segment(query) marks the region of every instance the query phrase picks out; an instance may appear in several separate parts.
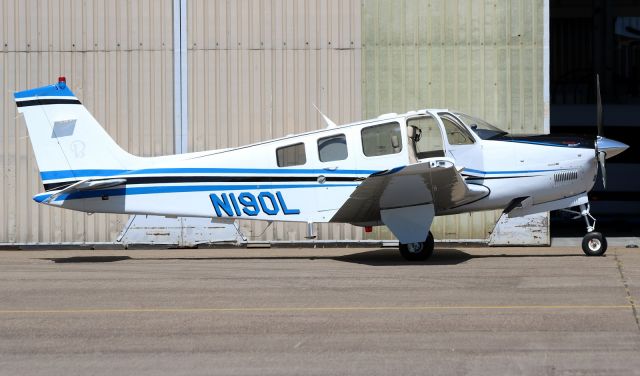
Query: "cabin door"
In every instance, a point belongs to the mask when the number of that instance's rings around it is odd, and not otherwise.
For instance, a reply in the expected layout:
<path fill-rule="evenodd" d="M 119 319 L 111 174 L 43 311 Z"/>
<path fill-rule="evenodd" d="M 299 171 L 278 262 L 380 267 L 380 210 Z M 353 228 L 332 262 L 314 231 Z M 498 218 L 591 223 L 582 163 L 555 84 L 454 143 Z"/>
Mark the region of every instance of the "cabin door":
<path fill-rule="evenodd" d="M 459 119 L 449 112 L 438 112 L 437 115 L 445 135 L 444 140 L 445 152 L 446 156 L 454 159 L 457 166 L 470 168 L 482 166 L 481 157 L 482 157 L 481 146 L 475 140 L 468 129 Z"/>

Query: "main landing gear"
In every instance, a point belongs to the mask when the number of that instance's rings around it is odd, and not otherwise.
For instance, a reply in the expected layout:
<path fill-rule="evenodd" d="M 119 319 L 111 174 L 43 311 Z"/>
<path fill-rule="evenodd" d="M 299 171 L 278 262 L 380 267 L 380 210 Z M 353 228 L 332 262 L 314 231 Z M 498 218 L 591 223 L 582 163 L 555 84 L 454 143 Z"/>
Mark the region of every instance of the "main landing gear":
<path fill-rule="evenodd" d="M 587 228 L 587 234 L 583 237 L 582 244 L 583 252 L 588 256 L 600 256 L 604 255 L 607 249 L 607 241 L 604 235 L 598 232 L 595 232 L 595 226 L 596 220 L 590 213 L 590 206 L 588 203 L 579 206 L 581 212 L 567 209 L 563 210 L 577 215 L 574 219 L 581 217 L 584 218 Z"/>
<path fill-rule="evenodd" d="M 420 242 L 405 244 L 400 244 L 399 249 L 402 257 L 409 261 L 423 261 L 427 259 L 432 255 L 434 248 L 434 239 L 432 233 L 429 231 L 427 238 L 424 242 Z"/>

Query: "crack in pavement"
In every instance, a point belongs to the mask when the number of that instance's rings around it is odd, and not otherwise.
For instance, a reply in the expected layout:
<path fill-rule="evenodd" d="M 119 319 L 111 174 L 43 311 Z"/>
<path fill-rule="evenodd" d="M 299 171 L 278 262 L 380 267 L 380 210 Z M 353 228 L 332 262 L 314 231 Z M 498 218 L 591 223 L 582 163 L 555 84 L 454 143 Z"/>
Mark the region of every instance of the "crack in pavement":
<path fill-rule="evenodd" d="M 638 314 L 638 310 L 632 295 L 626 278 L 623 271 L 623 267 L 622 262 L 618 256 L 617 252 L 614 250 L 614 257 L 621 279 L 621 281 L 625 289 L 627 295 L 627 299 L 631 307 L 637 328 L 640 330 L 640 320 Z"/>

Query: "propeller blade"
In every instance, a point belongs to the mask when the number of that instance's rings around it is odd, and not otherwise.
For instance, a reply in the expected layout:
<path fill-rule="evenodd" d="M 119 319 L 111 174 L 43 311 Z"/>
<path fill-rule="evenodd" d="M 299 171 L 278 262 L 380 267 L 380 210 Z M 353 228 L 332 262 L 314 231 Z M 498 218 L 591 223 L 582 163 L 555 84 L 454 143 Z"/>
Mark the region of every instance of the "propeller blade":
<path fill-rule="evenodd" d="M 598 136 L 603 137 L 603 113 L 601 96 L 599 74 L 596 74 L 596 88 L 597 94 L 596 92 L 597 98 L 597 132 Z"/>
<path fill-rule="evenodd" d="M 606 170 L 605 165 L 606 153 L 603 151 L 599 151 L 597 155 L 601 173 L 603 186 L 606 190 Z"/>

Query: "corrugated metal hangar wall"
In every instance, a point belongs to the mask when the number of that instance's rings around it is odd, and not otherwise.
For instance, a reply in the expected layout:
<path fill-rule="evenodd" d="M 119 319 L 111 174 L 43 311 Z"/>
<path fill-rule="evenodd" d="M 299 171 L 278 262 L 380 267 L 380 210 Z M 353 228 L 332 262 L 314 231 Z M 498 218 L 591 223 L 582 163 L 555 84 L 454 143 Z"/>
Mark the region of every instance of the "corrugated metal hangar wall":
<path fill-rule="evenodd" d="M 479 115 L 511 131 L 542 133 L 545 113 L 543 64 L 544 0 L 447 1 L 337 0 L 320 1 L 270 0 L 218 1 L 188 0 L 186 22 L 187 117 L 186 142 L 188 152 L 228 147 L 324 127 L 313 103 L 339 124 L 387 113 L 429 107 L 449 107 Z M 52 83 L 61 73 L 81 100 L 120 145 L 132 153 L 147 156 L 174 153 L 174 2 L 170 0 L 69 1 L 5 0 L 0 5 L 0 66 L 3 175 L 0 208 L 0 243 L 112 242 L 127 221 L 126 216 L 76 213 L 35 204 L 30 197 L 42 189 L 26 130 L 11 98 L 14 91 Z M 436 239 L 485 239 L 498 216 L 497 212 L 439 218 L 433 226 Z M 241 229 L 250 239 L 300 240 L 305 235 L 305 225 L 252 223 L 241 223 Z M 365 235 L 360 229 L 345 225 L 323 225 L 318 228 L 319 239 L 352 240 L 390 238 L 386 230 Z"/>
<path fill-rule="evenodd" d="M 132 153 L 147 156 L 173 153 L 173 110 L 172 1 L 76 1 L 4 0 L 0 4 L 0 68 L 2 139 L 2 170 L 0 213 L 0 243 L 112 242 L 127 220 L 127 216 L 99 214 L 91 215 L 37 205 L 30 197 L 43 190 L 23 120 L 18 116 L 12 92 L 54 83 L 59 75 L 65 75 L 75 94 L 121 146 Z"/>

